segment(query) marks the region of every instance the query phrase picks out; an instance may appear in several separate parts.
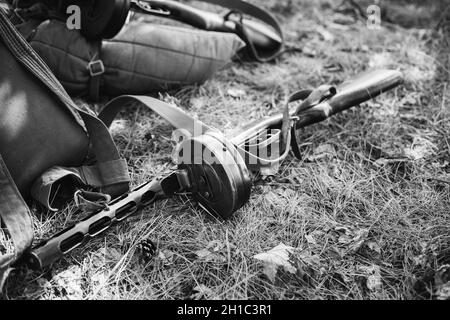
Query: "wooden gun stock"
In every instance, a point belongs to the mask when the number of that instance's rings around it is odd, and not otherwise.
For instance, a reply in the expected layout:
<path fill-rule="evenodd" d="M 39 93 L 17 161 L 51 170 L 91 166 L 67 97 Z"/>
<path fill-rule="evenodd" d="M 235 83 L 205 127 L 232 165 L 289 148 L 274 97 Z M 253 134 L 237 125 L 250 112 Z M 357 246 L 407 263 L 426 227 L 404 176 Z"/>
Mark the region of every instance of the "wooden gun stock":
<path fill-rule="evenodd" d="M 345 82 L 336 88 L 336 94 L 332 97 L 314 106 L 295 115 L 300 116 L 296 124 L 296 128 L 304 127 L 324 120 L 329 117 L 373 98 L 403 83 L 403 78 L 401 72 L 393 70 L 375 70 L 362 74 L 351 80 Z"/>
<path fill-rule="evenodd" d="M 403 77 L 401 72 L 393 70 L 374 70 L 358 75 L 357 77 L 343 83 L 335 89 L 336 94 L 330 98 L 323 101 L 318 104 L 300 111 L 294 110 L 290 110 L 290 116 L 298 118 L 295 125 L 296 129 L 302 128 L 315 123 L 322 121 L 335 114 L 343 111 L 375 97 L 403 83 Z M 242 128 L 235 133 L 230 134 L 230 140 L 237 145 L 243 144 L 249 138 L 257 135 L 260 131 L 277 128 L 281 128 L 283 117 L 282 113 L 272 116 L 257 120 Z"/>

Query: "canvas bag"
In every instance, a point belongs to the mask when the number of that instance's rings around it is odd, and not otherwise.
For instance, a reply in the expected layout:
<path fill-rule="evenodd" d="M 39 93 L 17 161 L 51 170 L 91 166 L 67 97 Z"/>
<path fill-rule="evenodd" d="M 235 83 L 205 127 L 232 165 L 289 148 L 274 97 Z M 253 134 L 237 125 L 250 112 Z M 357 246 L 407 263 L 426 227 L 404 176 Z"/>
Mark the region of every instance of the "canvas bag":
<path fill-rule="evenodd" d="M 32 243 L 33 233 L 31 214 L 26 201 L 30 198 L 31 194 L 45 205 L 51 206 L 50 199 L 62 197 L 61 202 L 71 195 L 76 185 L 89 185 L 106 194 L 117 196 L 129 190 L 129 178 L 126 162 L 119 157 L 118 151 L 107 128 L 102 121 L 88 111 L 80 109 L 71 99 L 43 61 L 33 50 L 7 18 L 5 12 L 0 6 L 0 226 L 9 236 L 14 246 L 14 252 L 0 253 L 0 289 L 12 265 Z"/>
<path fill-rule="evenodd" d="M 113 39 L 88 41 L 78 30 L 68 30 L 64 22 L 57 20 L 45 20 L 27 38 L 33 48 L 44 60 L 68 92 L 72 95 L 82 96 L 89 95 L 95 100 L 100 93 L 114 96 L 122 94 L 143 94 L 187 85 L 200 84 L 207 80 L 216 72 L 231 62 L 236 53 L 246 45 L 234 34 L 182 28 L 173 26 L 157 25 L 146 22 L 134 21 L 124 26 L 121 32 Z"/>

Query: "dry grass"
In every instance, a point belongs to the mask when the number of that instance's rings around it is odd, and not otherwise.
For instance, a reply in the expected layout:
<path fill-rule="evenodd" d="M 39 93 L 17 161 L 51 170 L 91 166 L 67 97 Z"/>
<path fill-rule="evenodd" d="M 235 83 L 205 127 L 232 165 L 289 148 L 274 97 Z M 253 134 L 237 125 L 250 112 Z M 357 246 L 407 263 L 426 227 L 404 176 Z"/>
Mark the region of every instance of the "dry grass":
<path fill-rule="evenodd" d="M 230 221 L 220 221 L 199 210 L 186 198 L 166 200 L 144 210 L 109 232 L 55 264 L 51 272 L 42 275 L 20 268 L 10 280 L 4 294 L 5 298 L 55 299 L 60 298 L 111 299 L 426 299 L 448 296 L 448 265 L 450 261 L 450 170 L 449 47 L 444 47 L 444 34 L 428 29 L 406 29 L 392 24 L 384 25 L 380 31 L 369 31 L 361 20 L 351 25 L 342 25 L 342 15 L 335 12 L 336 1 L 266 1 L 266 6 L 275 11 L 283 22 L 288 44 L 304 51 L 287 53 L 275 64 L 233 64 L 203 85 L 184 88 L 161 97 L 173 101 L 205 122 L 223 130 L 244 124 L 263 115 L 277 113 L 285 92 L 314 87 L 323 83 L 337 83 L 367 69 L 389 67 L 403 71 L 406 82 L 402 87 L 320 124 L 307 128 L 304 133 L 304 160 L 288 158 L 275 178 L 256 184 L 250 200 Z M 136 107 L 123 112 L 121 119 L 114 124 L 113 133 L 123 155 L 129 161 L 134 185 L 170 169 L 170 127 L 145 109 Z M 281 272 L 274 283 L 267 279 L 254 255 L 271 249 L 280 243 L 301 249 L 299 259 L 302 271 L 294 275 Z M 36 238 L 41 238 L 79 218 L 71 216 L 69 209 L 54 216 L 36 216 Z M 137 244 L 148 239 L 157 245 L 157 253 L 151 261 L 143 261 Z M 226 93 L 228 89 L 243 89 L 247 93 L 237 100 Z M 210 254 L 202 258 L 195 252 L 206 248 Z M 379 281 L 378 285 L 371 286 L 372 281 Z"/>

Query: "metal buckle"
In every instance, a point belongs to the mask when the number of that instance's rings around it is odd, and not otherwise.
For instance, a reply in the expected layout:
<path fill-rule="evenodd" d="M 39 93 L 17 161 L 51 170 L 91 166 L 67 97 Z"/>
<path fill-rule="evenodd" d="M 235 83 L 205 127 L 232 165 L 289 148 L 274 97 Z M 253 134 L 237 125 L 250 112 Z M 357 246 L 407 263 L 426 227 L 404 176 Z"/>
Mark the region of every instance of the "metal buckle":
<path fill-rule="evenodd" d="M 152 5 L 146 1 L 138 0 L 132 0 L 131 3 L 133 5 L 139 10 L 141 10 L 146 13 L 155 15 L 160 16 L 170 16 L 171 12 L 163 7 L 161 8 L 152 4 Z"/>
<path fill-rule="evenodd" d="M 90 76 L 93 77 L 99 76 L 105 73 L 105 68 L 103 63 L 102 60 L 96 60 L 88 63 L 88 67 L 87 67 L 90 73 Z"/>

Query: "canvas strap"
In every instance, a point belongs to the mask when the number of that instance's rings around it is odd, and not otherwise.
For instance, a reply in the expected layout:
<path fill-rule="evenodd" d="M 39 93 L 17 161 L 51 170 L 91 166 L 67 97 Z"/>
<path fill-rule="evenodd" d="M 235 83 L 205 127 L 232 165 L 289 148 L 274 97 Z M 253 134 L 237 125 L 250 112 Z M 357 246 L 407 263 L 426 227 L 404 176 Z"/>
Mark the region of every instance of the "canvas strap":
<path fill-rule="evenodd" d="M 95 55 L 91 61 L 89 62 L 87 67 L 90 75 L 89 86 L 89 98 L 94 102 L 98 102 L 100 97 L 100 92 L 101 86 L 102 76 L 105 72 L 105 67 L 101 59 L 102 51 L 102 40 L 95 40 L 97 44 L 97 50 Z"/>

